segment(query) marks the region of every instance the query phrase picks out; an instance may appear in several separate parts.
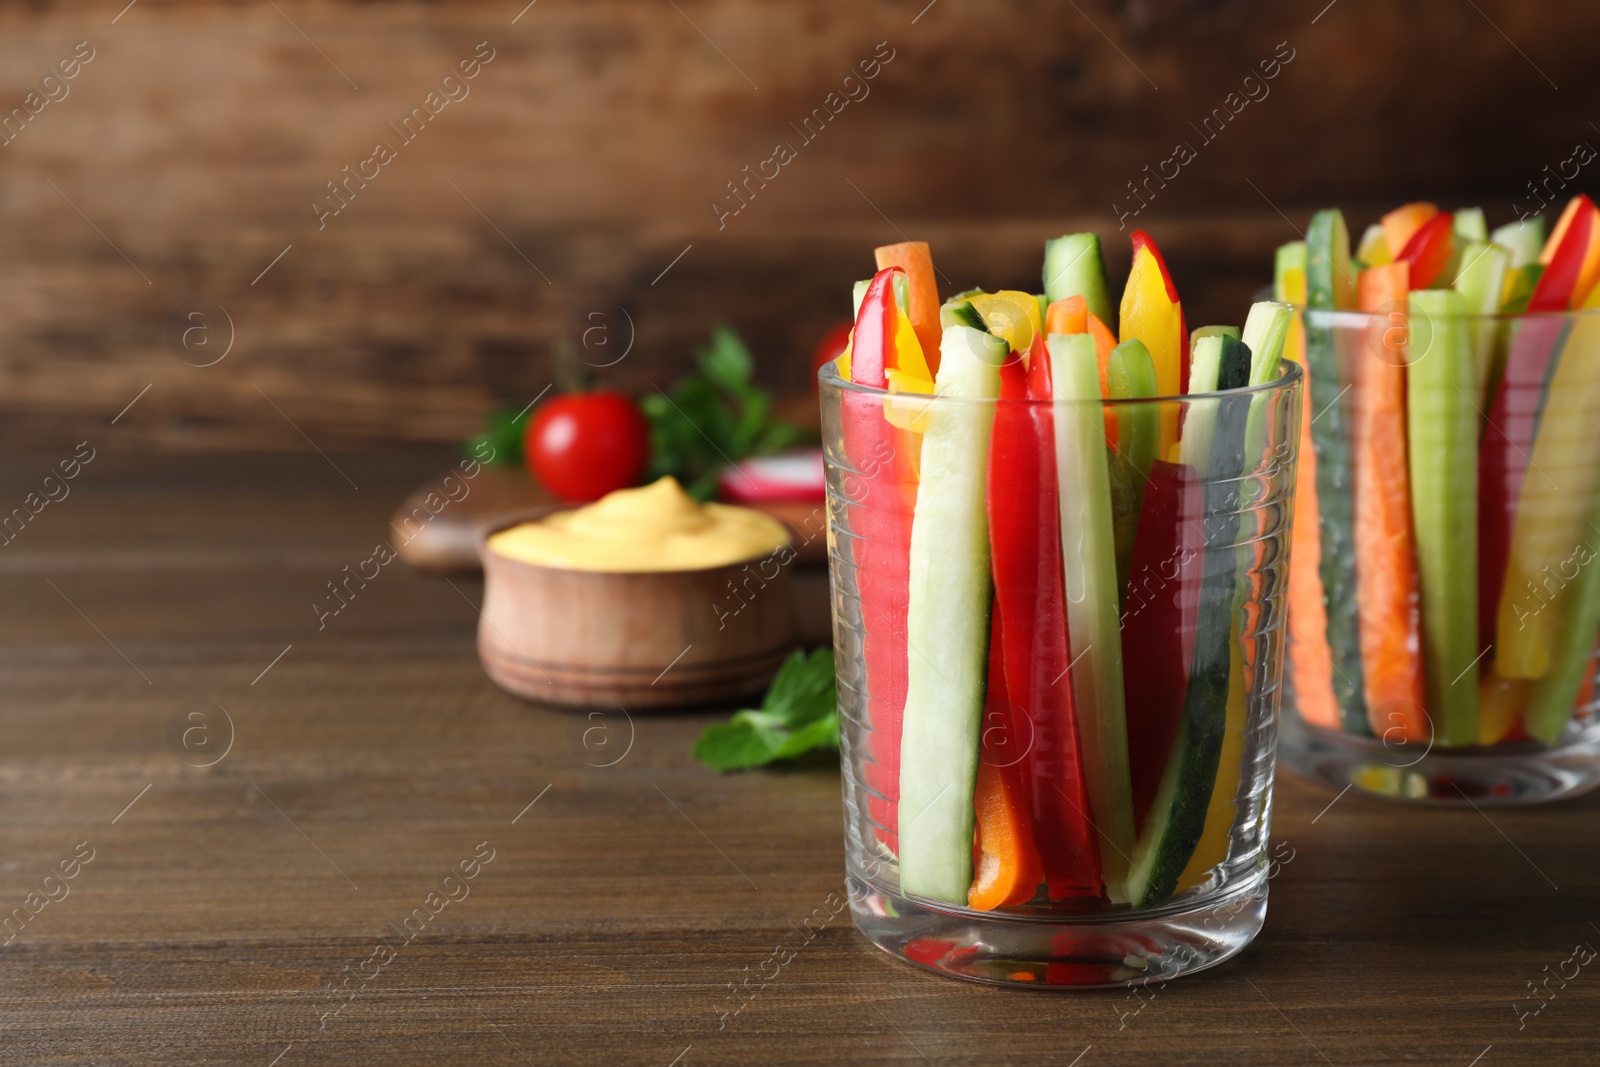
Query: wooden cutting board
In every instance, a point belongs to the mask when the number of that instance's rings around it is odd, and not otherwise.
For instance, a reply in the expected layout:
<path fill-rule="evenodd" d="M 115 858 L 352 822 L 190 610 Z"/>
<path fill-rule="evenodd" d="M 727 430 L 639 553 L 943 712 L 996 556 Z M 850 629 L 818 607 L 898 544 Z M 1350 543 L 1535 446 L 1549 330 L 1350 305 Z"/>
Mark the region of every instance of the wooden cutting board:
<path fill-rule="evenodd" d="M 475 542 L 483 533 L 515 521 L 535 519 L 576 505 L 556 501 L 522 470 L 482 466 L 470 479 L 460 469 L 442 473 L 411 492 L 390 520 L 399 557 L 414 568 L 431 573 L 446 574 L 480 571 Z M 791 528 L 798 565 L 826 567 L 826 504 L 820 503 L 773 503 L 758 507 Z"/>
<path fill-rule="evenodd" d="M 471 478 L 461 468 L 442 473 L 417 488 L 403 501 L 390 520 L 394 546 L 401 560 L 421 571 L 441 575 L 481 572 L 476 542 L 488 531 L 519 521 L 535 519 L 575 506 L 555 500 L 522 470 L 479 466 Z M 793 584 L 797 625 L 802 641 L 808 645 L 828 644 L 832 639 L 827 570 L 826 504 L 820 503 L 772 503 L 759 508 L 790 527 L 796 552 Z"/>

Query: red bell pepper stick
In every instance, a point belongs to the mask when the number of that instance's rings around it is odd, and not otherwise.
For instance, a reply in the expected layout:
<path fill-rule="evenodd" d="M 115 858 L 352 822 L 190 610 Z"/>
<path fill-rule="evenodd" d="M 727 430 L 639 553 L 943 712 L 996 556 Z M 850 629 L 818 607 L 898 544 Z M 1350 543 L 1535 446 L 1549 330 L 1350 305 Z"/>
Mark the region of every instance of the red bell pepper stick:
<path fill-rule="evenodd" d="M 1453 228 L 1453 215 L 1440 214 L 1433 217 L 1413 234 L 1404 247 L 1395 257 L 1395 262 L 1406 262 L 1409 266 L 1409 283 L 1412 290 L 1429 288 L 1447 267 L 1455 251 Z"/>
<path fill-rule="evenodd" d="M 896 430 L 885 418 L 881 396 L 847 392 L 841 397 L 844 449 L 854 474 L 846 481 L 856 585 L 860 603 L 867 717 L 871 730 L 864 778 L 869 790 L 868 812 L 889 850 L 897 851 L 901 728 L 907 685 L 906 617 L 909 594 L 909 546 L 916 485 L 908 476 L 908 435 Z M 900 269 L 893 266 L 875 273 L 862 302 L 853 334 L 850 365 L 852 383 L 885 389 L 892 358 L 896 324 L 893 279 Z"/>
<path fill-rule="evenodd" d="M 1501 381 L 1487 418 L 1479 453 L 1479 576 L 1478 629 L 1481 648 L 1495 641 L 1498 612 L 1507 569 L 1512 531 L 1554 353 L 1561 347 L 1570 323 L 1555 315 L 1531 317 L 1514 325 L 1515 332 Z M 1584 203 L 1575 212 L 1529 300 L 1528 313 L 1567 311 L 1589 250 L 1596 213 L 1591 204 Z"/>
<path fill-rule="evenodd" d="M 1072 693 L 1060 539 L 1053 422 L 1049 406 L 1025 402 L 1053 396 L 1044 336 L 1035 336 L 1026 371 L 1020 361 L 1001 367 L 1001 393 L 992 430 L 988 498 L 993 568 L 1005 675 L 1018 731 L 1024 734 L 1024 764 L 1035 839 L 1051 899 L 1101 896 L 1102 874 L 1098 846 L 1091 819 Z"/>
<path fill-rule="evenodd" d="M 1204 547 L 1204 493 L 1192 467 L 1158 460 L 1151 466 L 1131 559 L 1128 592 L 1121 623 L 1123 648 L 1140 650 L 1137 656 L 1124 656 L 1124 681 L 1130 769 L 1135 826 L 1140 832 L 1166 770 L 1181 721 L 1196 630 Z"/>

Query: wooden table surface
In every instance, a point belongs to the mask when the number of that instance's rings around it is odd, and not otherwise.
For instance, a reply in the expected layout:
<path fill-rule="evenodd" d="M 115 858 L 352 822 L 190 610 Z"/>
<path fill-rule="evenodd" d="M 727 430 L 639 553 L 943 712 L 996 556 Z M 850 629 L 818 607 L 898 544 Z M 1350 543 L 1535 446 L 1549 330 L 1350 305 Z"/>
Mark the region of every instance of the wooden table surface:
<path fill-rule="evenodd" d="M 994 990 L 921 974 L 872 950 L 842 916 L 806 942 L 798 924 L 843 887 L 840 785 L 832 767 L 719 777 L 691 761 L 690 743 L 715 714 L 599 720 L 520 703 L 486 681 L 472 651 L 479 583 L 423 577 L 392 563 L 319 632 L 312 606 L 344 567 L 369 558 L 398 499 L 447 455 L 124 458 L 104 444 L 62 500 L 49 504 L 0 551 L 0 810 L 0 915 L 31 916 L 0 933 L 0 1062 L 8 1064 L 707 1064 L 1447 1064 L 1594 1063 L 1600 1050 L 1600 965 L 1549 983 L 1542 1011 L 1527 985 L 1559 972 L 1579 941 L 1600 946 L 1600 797 L 1524 811 L 1403 810 L 1282 781 L 1272 835 L 1281 858 L 1266 929 L 1254 945 L 1226 966 L 1143 995 L 1119 990 L 1060 995 Z M 60 456 L 0 460 L 0 505 L 21 504 Z M 736 1016 L 731 989 L 781 946 L 795 956 Z M 444 880 L 464 860 L 475 878 Z"/>

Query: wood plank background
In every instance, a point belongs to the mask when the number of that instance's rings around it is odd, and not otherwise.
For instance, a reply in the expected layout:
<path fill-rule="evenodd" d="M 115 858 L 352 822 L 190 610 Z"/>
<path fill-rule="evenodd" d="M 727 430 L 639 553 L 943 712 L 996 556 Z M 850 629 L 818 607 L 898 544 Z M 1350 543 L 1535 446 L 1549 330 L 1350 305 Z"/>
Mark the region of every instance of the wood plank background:
<path fill-rule="evenodd" d="M 490 402 L 523 404 L 548 384 L 552 342 L 587 335 L 592 363 L 632 350 L 601 379 L 636 391 L 673 378 L 713 322 L 732 321 L 756 347 L 769 385 L 801 390 L 810 344 L 846 310 L 850 281 L 869 272 L 871 246 L 905 234 L 932 239 L 949 286 L 1035 286 L 1041 239 L 1070 228 L 1096 228 L 1111 242 L 1113 271 L 1126 259 L 1116 206 L 1184 140 L 1197 154 L 1137 217 L 1165 246 L 1195 322 L 1241 318 L 1249 293 L 1267 277 L 1270 253 L 1314 207 L 1340 201 L 1359 223 L 1406 197 L 1483 204 L 1497 220 L 1581 140 L 1600 143 L 1588 109 L 1600 81 L 1593 57 L 1600 7 L 1487 0 L 1292 0 L 1083 0 L 1078 4 L 904 0 L 548 0 L 199 2 L 39 0 L 0 7 L 0 115 L 8 114 L 79 41 L 95 56 L 0 152 L 0 444 L 88 437 L 150 385 L 117 428 L 130 445 L 301 448 L 304 434 L 326 447 L 453 439 L 471 430 Z M 482 41 L 494 57 L 409 145 L 389 130 Z M 398 154 L 321 230 L 312 202 L 386 138 Z M 797 156 L 722 227 L 711 203 L 784 141 Z M 893 57 L 809 144 L 795 128 L 876 51 Z M 1263 90 L 1209 142 L 1196 129 L 1230 94 Z M 208 315 L 186 358 L 200 363 L 233 344 L 216 366 L 186 366 L 179 337 L 192 312 Z M 1294 56 L 1269 83 L 1244 82 L 1275 54 Z"/>

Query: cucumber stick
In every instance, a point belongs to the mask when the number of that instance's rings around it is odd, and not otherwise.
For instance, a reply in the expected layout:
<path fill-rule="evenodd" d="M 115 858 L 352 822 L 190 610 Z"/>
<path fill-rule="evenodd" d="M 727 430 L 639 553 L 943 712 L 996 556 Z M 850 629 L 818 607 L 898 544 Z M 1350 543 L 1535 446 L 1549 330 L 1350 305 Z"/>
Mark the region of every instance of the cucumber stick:
<path fill-rule="evenodd" d="M 1261 301 L 1253 304 L 1247 316 L 1241 339 L 1251 354 L 1251 359 L 1248 384 L 1252 387 L 1266 384 L 1277 377 L 1278 366 L 1293 316 L 1294 308 L 1285 302 Z"/>
<path fill-rule="evenodd" d="M 1102 859 L 1103 880 L 1112 899 L 1121 901 L 1134 835 L 1113 530 L 1106 445 L 1094 339 L 1089 335 L 1049 335 L 1047 342 L 1055 393 L 1054 420 L 1066 599 L 1072 658 L 1072 690 L 1079 720 L 1085 778 Z"/>
<path fill-rule="evenodd" d="M 1480 207 L 1458 209 L 1453 215 L 1452 226 L 1454 236 L 1458 245 L 1470 242 L 1485 242 L 1489 240 L 1485 214 Z"/>
<path fill-rule="evenodd" d="M 1437 743 L 1444 745 L 1475 745 L 1479 737 L 1477 677 L 1472 669 L 1482 651 L 1477 642 L 1478 603 L 1477 520 L 1479 415 L 1472 401 L 1476 370 L 1461 295 L 1451 290 L 1421 290 L 1410 293 L 1411 361 L 1407 369 L 1408 456 L 1418 565 L 1428 709 Z"/>
<path fill-rule="evenodd" d="M 1135 483 L 1141 493 L 1154 460 L 1159 440 L 1160 412 L 1154 404 L 1115 405 L 1114 412 L 1118 427 L 1118 442 L 1135 476 Z M 1111 399 L 1152 398 L 1157 396 L 1157 379 L 1153 359 L 1142 341 L 1132 339 L 1116 346 L 1108 356 L 1107 367 L 1108 394 Z"/>
<path fill-rule="evenodd" d="M 909 284 L 903 272 L 895 276 L 893 283 L 893 289 L 897 304 L 909 317 Z M 854 281 L 852 293 L 853 307 L 853 316 L 859 317 L 860 307 L 864 299 L 867 289 L 870 284 L 870 279 Z"/>
<path fill-rule="evenodd" d="M 1209 333 L 1202 332 L 1211 328 L 1203 328 L 1195 332 L 1191 353 L 1191 366 L 1189 392 L 1195 394 L 1215 392 L 1220 380 L 1223 337 L 1233 336 L 1237 341 L 1239 334 Z M 1185 441 L 1190 428 L 1186 423 L 1184 437 Z"/>
<path fill-rule="evenodd" d="M 1347 383 L 1343 379 L 1332 325 L 1309 313 L 1304 322 L 1306 361 L 1311 380 L 1311 409 L 1316 412 L 1310 433 L 1315 458 L 1321 553 L 1319 569 L 1326 604 L 1328 646 L 1333 660 L 1333 686 L 1343 728 L 1350 733 L 1371 736 L 1365 707 L 1363 674 L 1357 625 L 1354 529 L 1353 466 L 1347 413 L 1343 405 Z M 1353 269 L 1350 258 L 1348 232 L 1342 214 L 1336 208 L 1315 213 L 1307 233 L 1307 305 L 1313 312 L 1352 307 Z"/>
<path fill-rule="evenodd" d="M 1180 442 L 1180 462 L 1199 470 L 1203 468 L 1201 457 L 1209 457 L 1216 418 L 1216 409 L 1214 400 L 1191 401 L 1186 417 Z M 1190 394 L 1198 394 L 1216 392 L 1221 378 L 1221 363 L 1226 334 L 1201 334 L 1197 330 L 1191 351 Z"/>
<path fill-rule="evenodd" d="M 852 302 L 853 306 L 852 319 L 858 319 L 861 306 L 870 283 L 870 279 L 854 281 L 852 293 Z"/>
<path fill-rule="evenodd" d="M 1590 528 L 1571 557 L 1580 567 L 1577 577 L 1565 592 L 1566 604 L 1557 637 L 1551 650 L 1551 667 L 1534 686 L 1523 726 L 1529 735 L 1550 747 L 1555 745 L 1571 716 L 1577 696 L 1585 679 L 1595 671 L 1594 651 L 1596 634 L 1600 629 L 1600 540 L 1591 533 L 1600 526 L 1600 492 L 1589 516 Z"/>
<path fill-rule="evenodd" d="M 1086 232 L 1067 235 L 1046 241 L 1043 277 L 1048 303 L 1076 295 L 1084 296 L 1087 310 L 1115 333 L 1117 325 L 1113 317 L 1113 306 L 1109 297 L 1107 277 L 1098 235 Z"/>
<path fill-rule="evenodd" d="M 940 317 L 941 329 L 954 325 L 967 326 L 979 331 L 987 332 L 987 328 L 970 300 L 958 297 L 945 302 L 940 308 Z"/>
<path fill-rule="evenodd" d="M 1253 304 L 1248 314 L 1242 337 L 1243 344 L 1250 354 L 1248 385 L 1254 387 L 1265 385 L 1278 378 L 1280 360 L 1294 316 L 1294 308 L 1286 303 L 1262 301 Z M 1263 445 L 1265 406 L 1268 400 L 1266 392 L 1252 395 L 1244 445 L 1245 473 L 1252 472 L 1260 461 Z M 1253 482 L 1241 487 L 1248 492 L 1257 491 L 1265 487 Z M 1245 499 L 1241 505 L 1248 508 L 1253 500 Z"/>
<path fill-rule="evenodd" d="M 1125 597 L 1145 490 L 1159 445 L 1160 429 L 1160 410 L 1156 404 L 1131 404 L 1114 406 L 1118 444 L 1108 460 L 1113 492 L 1113 512 L 1119 597 Z M 1107 392 L 1110 399 L 1154 398 L 1159 393 L 1153 359 L 1141 340 L 1131 339 L 1114 347 L 1107 358 Z"/>
<path fill-rule="evenodd" d="M 1543 217 L 1536 216 L 1499 227 L 1490 234 L 1489 240 L 1505 249 L 1510 255 L 1510 268 L 1515 270 L 1537 261 L 1545 241 L 1545 226 Z"/>
<path fill-rule="evenodd" d="M 1582 425 L 1586 414 L 1592 421 L 1600 372 L 1592 356 L 1600 345 L 1600 322 L 1585 314 L 1573 326 L 1554 374 L 1531 459 L 1569 494 L 1589 498 L 1576 507 L 1562 500 L 1563 493 L 1549 491 L 1542 478 L 1525 480 L 1519 520 L 1539 520 L 1539 533 L 1548 540 L 1544 558 L 1561 560 L 1552 570 L 1569 583 L 1552 602 L 1533 614 L 1531 621 L 1550 657 L 1547 669 L 1534 685 L 1523 725 L 1529 735 L 1550 746 L 1556 744 L 1573 712 L 1575 700 L 1585 679 L 1594 673 L 1594 640 L 1600 623 L 1600 485 L 1594 485 L 1595 441 L 1591 426 Z M 1519 529 L 1513 536 L 1513 553 L 1517 553 L 1519 533 L 1525 538 L 1535 531 Z M 1540 496 L 1557 507 L 1541 514 Z M 1593 294 L 1583 304 L 1587 312 L 1598 303 Z M 1517 606 L 1501 603 L 1501 612 L 1517 613 Z M 1567 570 L 1576 565 L 1577 576 L 1567 580 Z M 1559 618 L 1547 620 L 1545 614 L 1559 610 Z M 1575 524 L 1573 512 L 1586 512 Z M 1518 598 L 1527 611 L 1526 596 Z"/>
<path fill-rule="evenodd" d="M 1527 456 L 1527 471 L 1516 499 L 1505 569 L 1497 598 L 1488 598 L 1480 587 L 1480 608 L 1486 615 L 1491 606 L 1496 612 L 1494 672 L 1502 678 L 1537 679 L 1547 676 L 1573 624 L 1575 569 L 1582 571 L 1597 534 L 1587 525 L 1600 474 L 1600 433 L 1596 432 L 1595 416 L 1600 407 L 1600 328 L 1593 311 L 1600 301 L 1591 297 L 1562 338 L 1548 327 L 1556 348 L 1545 376 L 1543 401 Z M 1481 510 L 1494 506 L 1487 498 L 1480 498 Z"/>
<path fill-rule="evenodd" d="M 1260 452 L 1263 394 L 1244 394 L 1192 400 L 1181 444 L 1181 459 L 1202 475 L 1205 488 L 1205 538 L 1195 639 L 1178 735 L 1133 855 L 1126 897 L 1137 907 L 1151 906 L 1192 885 L 1219 860 L 1231 822 L 1244 724 L 1245 679 L 1239 635 L 1249 626 L 1242 605 L 1249 591 L 1237 578 L 1251 566 L 1251 548 L 1239 544 L 1241 515 L 1248 512 L 1251 481 L 1237 480 L 1251 469 L 1246 460 Z M 1208 333 L 1196 339 L 1191 367 L 1190 394 L 1240 389 L 1276 378 L 1293 307 L 1262 301 L 1252 306 L 1241 340 L 1232 334 Z M 1213 830 L 1203 858 L 1196 855 L 1210 822 Z M 1228 795 L 1215 796 L 1219 781 Z"/>
<path fill-rule="evenodd" d="M 1497 340 L 1501 332 L 1499 322 L 1491 319 L 1481 319 L 1476 316 L 1494 316 L 1498 312 L 1509 266 L 1510 254 L 1498 245 L 1485 242 L 1471 242 L 1462 249 L 1460 266 L 1455 277 L 1454 288 L 1462 295 L 1466 312 L 1474 318 L 1469 321 L 1470 339 L 1474 355 L 1475 387 L 1471 394 L 1485 411 L 1491 406 L 1487 393 L 1488 383 L 1499 375 L 1494 372 L 1493 362 Z"/>
<path fill-rule="evenodd" d="M 1185 463 L 1193 463 L 1204 481 L 1205 509 L 1201 584 L 1193 650 L 1178 735 L 1140 837 L 1133 851 L 1125 897 L 1136 907 L 1149 907 L 1172 896 L 1204 833 L 1227 730 L 1240 515 L 1236 481 L 1244 465 L 1246 432 L 1253 397 L 1244 394 L 1193 401 L 1180 447 Z M 1248 380 L 1251 355 L 1246 344 L 1226 335 L 1203 338 L 1192 369 L 1203 355 L 1207 364 L 1217 359 L 1217 387 L 1238 389 Z"/>
<path fill-rule="evenodd" d="M 908 674 L 901 749 L 899 835 L 901 888 L 905 893 L 964 906 L 972 878 L 974 813 L 973 794 L 979 755 L 981 714 L 985 698 L 991 595 L 989 543 L 985 504 L 986 474 L 994 407 L 992 403 L 933 404 L 921 444 L 921 478 L 910 539 L 909 605 L 907 614 Z M 944 329 L 936 387 L 939 397 L 990 402 L 999 396 L 999 367 L 1008 354 L 1006 343 L 979 330 L 957 325 Z"/>

